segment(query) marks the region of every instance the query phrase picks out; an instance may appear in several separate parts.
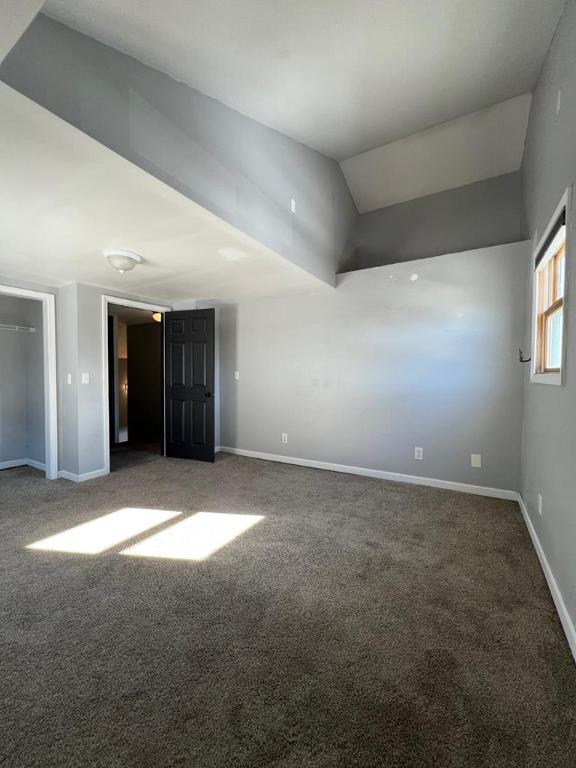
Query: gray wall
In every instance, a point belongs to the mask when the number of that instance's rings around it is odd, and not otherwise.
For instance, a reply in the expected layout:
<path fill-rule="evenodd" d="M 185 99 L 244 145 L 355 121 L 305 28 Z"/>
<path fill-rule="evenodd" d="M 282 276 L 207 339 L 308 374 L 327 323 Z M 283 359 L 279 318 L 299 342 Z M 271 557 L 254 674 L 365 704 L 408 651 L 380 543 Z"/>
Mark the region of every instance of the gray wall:
<path fill-rule="evenodd" d="M 44 0 L 0 0 L 0 12 L 1 16 L 0 33 L 0 63 L 20 37 L 44 4 Z"/>
<path fill-rule="evenodd" d="M 508 489 L 519 488 L 522 393 L 522 371 L 516 355 L 524 334 L 525 287 L 530 247 L 524 242 L 345 274 L 335 292 L 253 301 L 220 309 L 222 445 L 257 451 Z M 483 453 L 483 469 L 470 468 L 471 452 Z M 424 461 L 413 460 L 414 446 L 424 447 Z M 281 432 L 289 433 L 288 445 L 281 443 Z M 239 381 L 234 381 L 234 370 L 240 373 Z"/>
<path fill-rule="evenodd" d="M 340 256 L 344 256 L 348 235 L 357 213 L 338 163 L 138 62 L 39 14 L 0 68 L 0 78 L 16 89 L 272 249 L 327 282 L 333 283 Z M 296 197 L 297 215 L 290 214 L 290 196 Z"/>
<path fill-rule="evenodd" d="M 574 546 L 576 539 L 576 473 L 574 469 L 576 453 L 576 266 L 575 229 L 572 221 L 567 262 L 567 348 L 565 385 L 561 387 L 531 384 L 526 370 L 524 421 L 522 448 L 522 492 L 532 521 L 572 619 L 576 624 L 576 564 Z M 576 183 L 576 0 L 568 1 L 534 94 L 525 150 L 524 170 L 526 211 L 531 236 L 535 239 L 536 231 L 541 234 L 566 188 Z M 537 513 L 537 493 L 543 496 L 543 517 Z M 561 112 L 556 116 L 557 90 L 561 90 Z M 530 337 L 529 321 L 526 322 L 526 338 Z"/>
<path fill-rule="evenodd" d="M 57 329 L 58 394 L 58 427 L 59 469 L 77 475 L 79 470 L 78 405 L 78 387 L 77 382 L 78 360 L 78 330 L 77 326 L 78 306 L 78 292 L 76 284 L 71 284 L 60 289 L 56 297 Z M 70 384 L 66 378 L 69 372 L 73 376 Z"/>
<path fill-rule="evenodd" d="M 44 393 L 42 307 L 41 302 L 0 294 L 0 323 L 35 326 L 37 331 L 33 334 L 0 329 L 0 462 L 30 459 L 41 463 L 45 462 L 45 416 Z"/>
<path fill-rule="evenodd" d="M 350 256 L 341 266 L 341 271 L 354 270 L 502 244 L 520 241 L 527 238 L 527 229 L 523 209 L 521 172 L 515 172 L 360 215 L 357 220 L 351 239 Z"/>

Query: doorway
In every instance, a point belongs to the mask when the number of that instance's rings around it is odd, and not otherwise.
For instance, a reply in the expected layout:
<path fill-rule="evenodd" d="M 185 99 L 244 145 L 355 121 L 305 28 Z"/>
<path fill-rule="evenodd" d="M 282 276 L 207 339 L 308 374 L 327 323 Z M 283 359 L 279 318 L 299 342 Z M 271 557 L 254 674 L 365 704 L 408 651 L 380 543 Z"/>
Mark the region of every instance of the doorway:
<path fill-rule="evenodd" d="M 103 295 L 102 300 L 102 402 L 105 472 L 156 459 L 163 456 L 215 462 L 215 308 L 174 311 L 167 307 Z M 122 363 L 123 331 L 118 324 L 126 324 L 125 362 Z"/>
<path fill-rule="evenodd" d="M 107 302 L 106 320 L 107 354 L 107 387 L 109 468 L 112 472 L 159 459 L 164 453 L 163 417 L 163 312 L 134 305 L 127 306 L 123 301 L 110 298 Z"/>
<path fill-rule="evenodd" d="M 44 471 L 47 479 L 56 479 L 58 475 L 57 446 L 57 411 L 55 311 L 54 295 L 37 291 L 1 285 L 0 290 L 0 456 L 0 469 L 26 465 Z"/>

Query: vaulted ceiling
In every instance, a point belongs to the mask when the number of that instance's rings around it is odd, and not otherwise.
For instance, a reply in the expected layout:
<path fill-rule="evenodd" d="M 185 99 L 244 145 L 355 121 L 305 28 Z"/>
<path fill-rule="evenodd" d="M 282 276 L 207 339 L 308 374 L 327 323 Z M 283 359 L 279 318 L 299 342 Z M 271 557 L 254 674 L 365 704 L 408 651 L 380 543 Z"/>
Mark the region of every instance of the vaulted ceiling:
<path fill-rule="evenodd" d="M 8 86 L 0 82 L 0 175 L 0 273 L 18 279 L 54 285 L 79 282 L 169 301 L 197 298 L 217 298 L 233 301 L 247 298 L 326 289 L 326 284 L 280 256 Z M 110 267 L 103 256 L 104 249 L 131 249 L 142 255 L 143 263 L 123 276 Z"/>
<path fill-rule="evenodd" d="M 341 160 L 524 93 L 533 88 L 565 0 L 353 0 L 166 0 L 142 3 L 138 0 L 48 0 L 44 9 L 49 15 L 158 69 L 249 116 L 335 158 Z"/>

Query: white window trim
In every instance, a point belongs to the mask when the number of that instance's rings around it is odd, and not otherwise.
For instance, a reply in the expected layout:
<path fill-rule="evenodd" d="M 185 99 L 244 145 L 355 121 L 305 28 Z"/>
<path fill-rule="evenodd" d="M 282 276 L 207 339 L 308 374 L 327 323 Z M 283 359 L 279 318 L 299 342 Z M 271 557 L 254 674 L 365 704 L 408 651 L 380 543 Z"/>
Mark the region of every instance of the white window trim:
<path fill-rule="evenodd" d="M 532 253 L 531 271 L 532 289 L 532 339 L 531 343 L 532 357 L 530 383 L 558 386 L 562 386 L 564 382 L 564 375 L 566 363 L 566 350 L 568 302 L 569 268 L 571 260 L 571 250 L 572 242 L 571 233 L 572 187 L 567 187 L 549 222 Z M 538 373 L 536 369 L 537 347 L 537 328 L 538 320 L 537 313 L 538 307 L 537 300 L 536 259 L 551 231 L 561 214 L 565 208 L 565 258 L 563 318 L 561 363 L 560 372 L 546 373 Z"/>

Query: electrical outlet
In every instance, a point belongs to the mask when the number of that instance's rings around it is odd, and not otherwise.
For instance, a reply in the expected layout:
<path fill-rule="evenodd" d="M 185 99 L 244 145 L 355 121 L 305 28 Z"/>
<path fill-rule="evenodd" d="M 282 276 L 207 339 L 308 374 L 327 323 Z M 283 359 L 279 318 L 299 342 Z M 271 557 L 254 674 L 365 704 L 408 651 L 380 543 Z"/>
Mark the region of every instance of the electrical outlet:
<path fill-rule="evenodd" d="M 542 495 L 538 494 L 537 498 L 538 508 L 538 513 L 541 517 L 543 513 L 543 504 Z"/>
<path fill-rule="evenodd" d="M 234 374 L 234 378 L 237 382 L 239 379 L 239 371 L 235 371 Z"/>
<path fill-rule="evenodd" d="M 423 460 L 423 448 L 421 447 L 415 447 L 414 450 L 414 459 L 419 460 Z"/>
<path fill-rule="evenodd" d="M 472 453 L 471 456 L 471 467 L 476 468 L 481 468 L 482 466 L 482 455 L 477 453 Z"/>
<path fill-rule="evenodd" d="M 282 433 L 281 437 L 282 443 L 286 444 L 288 441 L 288 434 L 286 433 Z"/>

